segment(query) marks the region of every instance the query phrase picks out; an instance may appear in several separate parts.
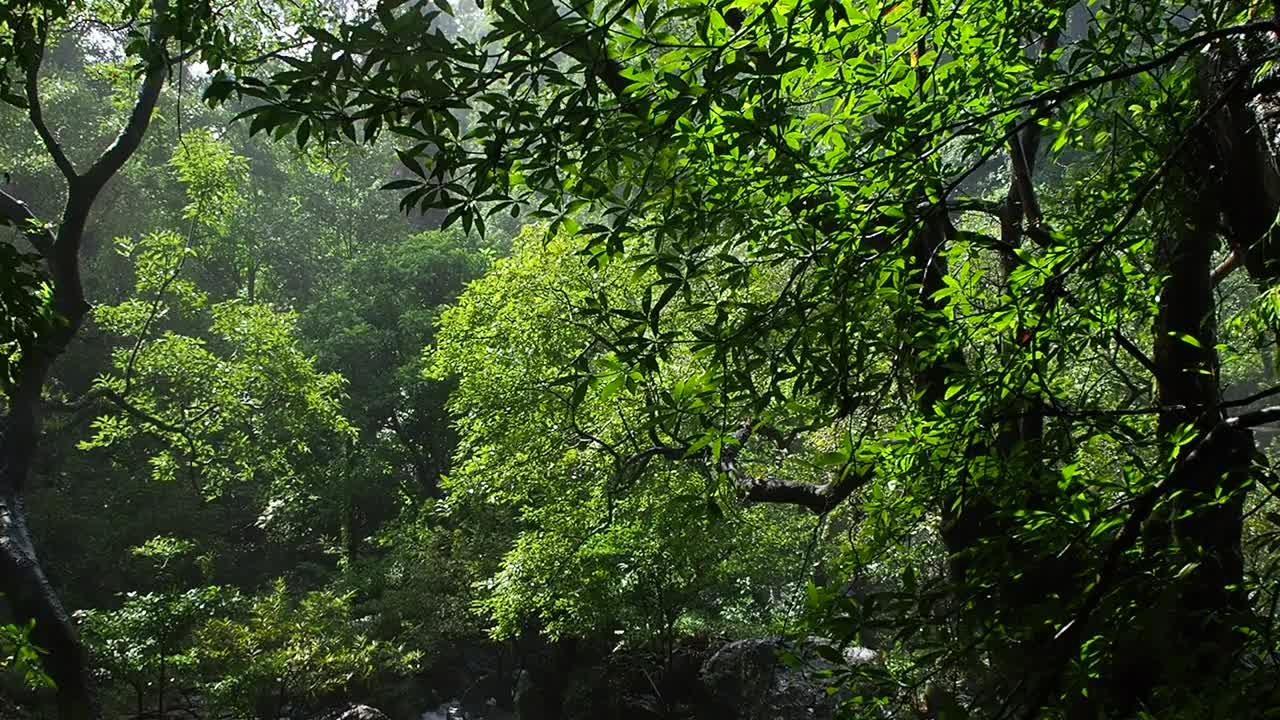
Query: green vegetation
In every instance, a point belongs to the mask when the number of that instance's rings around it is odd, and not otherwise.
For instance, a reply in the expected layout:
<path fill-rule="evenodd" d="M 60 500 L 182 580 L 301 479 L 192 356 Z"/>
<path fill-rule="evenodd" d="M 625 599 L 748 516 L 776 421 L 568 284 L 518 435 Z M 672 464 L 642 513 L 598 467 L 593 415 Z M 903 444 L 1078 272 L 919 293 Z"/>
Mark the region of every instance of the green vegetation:
<path fill-rule="evenodd" d="M 0 698 L 57 718 L 304 718 L 364 698 L 416 718 L 434 700 L 481 686 L 525 717 L 631 716 L 593 695 L 640 703 L 649 717 L 746 716 L 778 683 L 742 677 L 710 715 L 679 684 L 719 682 L 686 658 L 785 636 L 792 665 L 812 646 L 822 662 L 807 669 L 845 718 L 1271 718 L 1279 705 L 1280 485 L 1273 470 L 1280 358 L 1279 6 L 1253 1 L 642 0 L 576 3 L 512 0 L 455 7 L 442 0 L 11 0 L 0 7 L 0 506 Z"/>

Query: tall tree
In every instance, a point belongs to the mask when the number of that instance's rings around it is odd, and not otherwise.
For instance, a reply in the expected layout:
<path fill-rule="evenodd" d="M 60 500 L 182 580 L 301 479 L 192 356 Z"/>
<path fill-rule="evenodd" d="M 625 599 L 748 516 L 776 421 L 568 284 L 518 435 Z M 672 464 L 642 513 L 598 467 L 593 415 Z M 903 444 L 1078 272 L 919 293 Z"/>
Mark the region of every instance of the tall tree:
<path fill-rule="evenodd" d="M 38 216 L 33 199 L 7 187 L 0 190 L 0 217 L 37 253 L 48 288 L 48 319 L 20 349 L 4 388 L 4 413 L 0 431 L 0 588 L 17 619 L 34 622 L 33 640 L 46 651 L 42 657 L 48 674 L 57 685 L 60 717 L 80 719 L 100 717 L 87 660 L 73 624 L 44 572 L 29 530 L 24 501 L 42 434 L 44 390 L 56 361 L 66 352 L 91 309 L 81 271 L 91 218 L 107 188 L 143 144 L 166 82 L 183 75 L 182 64 L 196 58 L 216 68 L 236 58 L 235 52 L 268 49 L 274 40 L 248 32 L 234 39 L 228 27 L 217 22 L 209 2 L 182 0 L 134 0 L 87 5 L 46 0 L 19 0 L 0 7 L 0 100 L 24 110 L 28 124 L 60 176 L 59 206 L 52 217 Z M 68 124 L 45 115 L 40 78 L 46 58 L 76 42 L 79 34 L 93 34 L 119 52 L 134 75 L 135 92 L 106 147 L 81 147 L 61 132 Z M 107 391 L 82 401 L 104 400 L 126 411 L 137 411 L 124 394 Z"/>
<path fill-rule="evenodd" d="M 6 387 L 6 406 L 0 448 L 0 565 L 4 593 L 17 619 L 35 621 L 34 640 L 46 650 L 46 670 L 59 688 L 59 715 L 66 719 L 93 718 L 100 715 L 85 654 L 75 628 L 44 573 L 29 533 L 22 499 L 41 432 L 43 387 L 55 360 L 65 351 L 89 310 L 80 275 L 80 256 L 89 215 L 103 188 L 136 151 L 147 129 L 170 66 L 167 45 L 173 31 L 164 25 L 175 21 L 166 0 L 157 0 L 149 27 L 139 30 L 138 41 L 132 48 L 141 70 L 137 97 L 116 139 L 86 166 L 78 168 L 43 114 L 39 84 L 40 69 L 51 35 L 66 18 L 67 6 L 62 3 L 25 2 L 7 4 L 5 21 L 14 34 L 3 60 L 6 81 L 14 82 L 21 92 L 6 83 L 6 101 L 25 106 L 31 126 L 65 179 L 65 199 L 59 219 L 51 223 L 35 216 L 26 202 L 0 191 L 0 215 L 19 232 L 41 256 L 52 290 L 50 302 L 55 319 L 43 329 L 37 342 L 24 349 L 13 383 Z"/>

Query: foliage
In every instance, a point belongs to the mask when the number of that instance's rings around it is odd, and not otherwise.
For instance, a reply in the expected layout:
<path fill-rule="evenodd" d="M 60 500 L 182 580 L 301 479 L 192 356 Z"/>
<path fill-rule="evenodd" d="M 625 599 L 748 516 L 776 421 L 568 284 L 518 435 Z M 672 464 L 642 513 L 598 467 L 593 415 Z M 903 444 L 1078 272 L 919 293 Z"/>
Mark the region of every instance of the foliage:
<path fill-rule="evenodd" d="M 184 259 L 190 254 L 176 235 L 151 235 L 138 244 L 122 243 L 122 250 L 132 253 L 137 271 L 137 300 L 97 309 L 97 321 L 129 341 L 114 353 L 115 373 L 99 377 L 97 387 L 111 398 L 126 398 L 115 413 L 99 415 L 94 421 L 95 436 L 81 444 L 82 449 L 108 448 L 141 435 L 161 439 L 161 449 L 148 460 L 154 477 L 163 482 L 184 477 L 200 484 L 205 495 L 214 496 L 234 486 L 261 486 L 270 506 L 262 521 L 298 527 L 298 519 L 316 511 L 300 504 L 313 501 L 324 484 L 308 457 L 328 446 L 342 447 L 349 429 L 339 407 L 342 379 L 316 371 L 312 361 L 298 348 L 294 316 L 240 300 L 211 304 L 189 281 L 177 279 Z M 204 338 L 167 331 L 152 338 L 154 319 L 184 311 L 209 323 Z"/>
<path fill-rule="evenodd" d="M 374 677 L 409 671 L 418 656 L 369 637 L 358 631 L 349 596 L 323 590 L 294 596 L 280 580 L 263 594 L 249 598 L 230 588 L 213 586 L 180 591 L 126 595 L 119 609 L 82 611 L 81 621 L 89 644 L 100 663 L 102 681 L 111 687 L 132 689 L 124 702 L 133 701 L 136 716 L 180 706 L 183 697 L 197 692 L 221 712 L 249 715 L 265 710 L 264 702 L 278 713 L 287 705 L 302 706 L 348 689 Z"/>
<path fill-rule="evenodd" d="M 504 3 L 494 9 L 493 29 L 480 43 L 427 32 L 436 13 L 391 0 L 337 32 L 311 33 L 319 51 L 259 77 L 217 77 L 208 96 L 252 100 L 250 131 L 297 132 L 297 141 L 397 137 L 407 177 L 390 183 L 408 208 L 438 208 L 470 231 L 495 213 L 531 206 L 549 225 L 545 258 L 582 253 L 575 277 L 533 268 L 511 286 L 533 297 L 507 305 L 502 289 L 475 290 L 445 320 L 440 371 L 457 373 L 462 460 L 447 485 L 456 504 L 496 505 L 520 531 L 494 596 L 519 599 L 489 608 L 530 607 L 545 622 L 600 626 L 599 567 L 617 563 L 625 535 L 606 540 L 599 566 L 585 562 L 595 540 L 615 527 L 614 507 L 661 517 L 683 496 L 722 511 L 736 498 L 801 505 L 824 514 L 846 503 L 857 522 L 846 549 L 855 571 L 891 581 L 877 614 L 835 592 L 817 595 L 826 630 L 850 641 L 869 623 L 894 625 L 888 695 L 944 677 L 967 712 L 1077 715 L 1240 711 L 1249 693 L 1204 685 L 1240 655 L 1272 653 L 1274 610 L 1257 603 L 1275 578 L 1245 577 L 1240 547 L 1247 500 L 1265 478 L 1250 428 L 1276 420 L 1277 410 L 1240 411 L 1220 381 L 1242 353 L 1219 352 L 1219 325 L 1231 325 L 1209 282 L 1241 266 L 1260 291 L 1273 285 L 1275 194 L 1251 192 L 1276 179 L 1262 99 L 1272 96 L 1273 22 L 1245 3 L 1140 1 L 1077 9 L 1074 3 L 933 2 Z M 881 557 L 930 560 L 925 573 L 904 576 L 875 565 Z M 548 590 L 537 578 L 558 569 L 581 596 Z M 660 544 L 696 527 L 689 508 L 680 520 Z M 932 551 L 901 552 L 905 537 L 919 537 Z M 670 563 L 666 553 L 637 553 L 646 562 Z"/>
<path fill-rule="evenodd" d="M 249 601 L 240 617 L 212 619 L 198 630 L 194 641 L 211 680 L 204 688 L 213 702 L 233 712 L 248 713 L 258 711 L 257 703 L 273 703 L 277 714 L 285 705 L 312 702 L 377 677 L 405 671 L 417 661 L 417 655 L 366 636 L 352 612 L 349 595 L 317 590 L 293 598 L 284 583 L 278 580 L 267 592 Z"/>
<path fill-rule="evenodd" d="M 634 641 L 673 640 L 678 622 L 711 630 L 758 626 L 785 618 L 792 595 L 803 584 L 804 548 L 813 524 L 792 513 L 740 508 L 733 501 L 708 496 L 709 476 L 681 468 L 645 471 L 643 482 L 629 473 L 621 457 L 643 449 L 645 439 L 633 436 L 630 424 L 643 420 L 642 410 L 622 389 L 633 381 L 622 373 L 604 378 L 574 404 L 568 370 L 593 330 L 580 322 L 574 308 L 586 298 L 624 308 L 644 295 L 644 281 L 613 269 L 592 273 L 575 259 L 572 243 L 561 237 L 544 244 L 539 229 L 529 228 L 516 242 L 513 256 L 500 261 L 486 277 L 472 284 L 442 319 L 437 346 L 430 354 L 432 374 L 457 377 L 458 386 L 448 402 L 459 430 L 458 460 L 445 482 L 452 519 L 474 538 L 484 593 L 479 601 L 498 635 L 513 635 L 531 623 L 553 636 L 619 633 Z M 670 373 L 690 373 L 689 367 L 674 366 Z"/>
<path fill-rule="evenodd" d="M 38 341 L 42 327 L 53 321 L 49 300 L 49 286 L 42 278 L 32 257 L 7 244 L 0 244 L 0 263 L 6 270 L 0 277 L 0 389 L 7 391 L 15 381 L 15 374 L 22 360 L 24 349 L 28 350 Z"/>
<path fill-rule="evenodd" d="M 33 644 L 30 636 L 34 626 L 32 622 L 25 626 L 10 623 L 0 625 L 0 670 L 15 673 L 28 688 L 52 687 L 52 680 L 41 670 L 40 657 L 43 651 Z"/>
<path fill-rule="evenodd" d="M 439 308 L 459 294 L 466 283 L 481 274 L 488 263 L 490 251 L 456 232 L 429 231 L 411 235 L 394 244 L 373 244 L 358 248 L 340 264 L 340 271 L 325 293 L 304 311 L 299 322 L 322 367 L 341 373 L 348 382 L 347 415 L 366 441 L 361 446 L 369 451 L 360 461 L 363 473 L 377 474 L 380 463 L 387 463 L 400 481 L 409 476 L 415 483 L 368 492 L 437 495 L 438 478 L 448 466 L 451 437 L 444 405 L 449 389 L 448 383 L 427 381 L 422 375 L 421 347 L 432 338 Z"/>
<path fill-rule="evenodd" d="M 109 687 L 130 688 L 137 716 L 154 709 L 161 713 L 176 690 L 193 688 L 199 680 L 198 667 L 199 655 L 192 643 L 192 632 L 224 613 L 236 599 L 235 592 L 223 587 L 210 586 L 188 590 L 140 594 L 127 592 L 119 608 L 112 610 L 84 610 L 79 618 L 88 644 L 97 659 L 101 682 Z"/>
<path fill-rule="evenodd" d="M 1276 654 L 1276 481 L 1259 428 L 1280 419 L 1275 392 L 1280 173 L 1275 170 L 1275 23 L 1263 5 L 1233 0 L 1009 3 L 880 0 L 502 2 L 486 9 L 381 0 L 369 4 L 104 2 L 62 6 L 30 1 L 0 9 L 0 89 L 14 108 L 27 105 L 26 74 L 65 121 L 41 133 L 37 107 L 6 121 L 2 164 L 21 168 L 9 224 L 53 216 L 68 185 L 58 136 L 80 148 L 106 147 L 119 111 L 134 107 L 138 70 L 179 79 L 154 112 L 157 132 L 104 190 L 81 252 L 91 300 L 90 339 L 75 362 L 52 364 L 77 323 L 59 326 L 44 306 L 66 300 L 67 268 L 0 279 L 8 364 L 62 338 L 51 357 L 49 382 L 25 394 L 61 412 L 35 504 L 55 559 L 85 578 L 91 559 L 126 555 L 153 569 L 110 578 L 81 597 L 101 655 L 127 683 L 195 684 L 235 713 L 277 711 L 408 669 L 414 660 L 479 629 L 671 645 L 680 632 L 806 632 L 876 646 L 880 664 L 831 661 L 852 716 L 896 702 L 929 716 L 1239 716 L 1276 704 L 1263 659 Z M 507 240 L 478 240 L 522 215 L 545 222 Z M 194 606 L 209 586 L 227 596 L 218 608 Z M 96 48 L 74 30 L 96 25 L 107 39 Z M 183 103 L 185 82 L 215 106 Z M 38 249 L 43 225 L 19 226 Z"/>
<path fill-rule="evenodd" d="M 475 565 L 482 559 L 471 553 L 463 538 L 464 531 L 451 528 L 427 508 L 420 508 L 416 514 L 408 510 L 400 517 L 382 527 L 373 540 L 378 552 L 376 556 L 352 565 L 340 584 L 352 593 L 356 609 L 370 620 L 369 632 L 375 637 L 384 638 L 422 654 L 424 664 L 454 649 L 457 644 L 472 642 L 482 635 L 482 622 L 471 609 L 475 594 L 471 581 L 476 575 Z"/>

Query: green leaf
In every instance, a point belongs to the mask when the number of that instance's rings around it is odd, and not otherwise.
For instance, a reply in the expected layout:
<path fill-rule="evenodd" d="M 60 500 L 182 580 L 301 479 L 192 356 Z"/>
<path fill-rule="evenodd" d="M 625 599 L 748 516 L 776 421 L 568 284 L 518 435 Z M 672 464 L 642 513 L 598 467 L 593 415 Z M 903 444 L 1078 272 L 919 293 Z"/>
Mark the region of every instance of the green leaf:
<path fill-rule="evenodd" d="M 841 451 L 827 452 L 821 453 L 816 456 L 814 461 L 816 465 L 821 467 L 845 465 L 849 462 L 849 453 Z"/>

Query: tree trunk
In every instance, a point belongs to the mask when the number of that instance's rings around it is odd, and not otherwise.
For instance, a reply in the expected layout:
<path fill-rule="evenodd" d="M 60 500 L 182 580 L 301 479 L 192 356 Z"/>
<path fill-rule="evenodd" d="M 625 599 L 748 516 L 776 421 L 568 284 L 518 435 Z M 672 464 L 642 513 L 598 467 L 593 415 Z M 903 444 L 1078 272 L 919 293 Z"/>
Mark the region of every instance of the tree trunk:
<path fill-rule="evenodd" d="M 63 607 L 39 562 L 27 527 L 25 507 L 16 489 L 22 487 L 34 448 L 33 441 L 37 433 L 30 427 L 22 427 L 13 415 L 4 418 L 4 434 L 0 441 L 0 588 L 18 620 L 35 620 L 32 641 L 44 651 L 43 662 L 45 671 L 57 686 L 58 715 L 61 720 L 99 720 L 101 713 L 93 686 L 87 657 L 72 619 Z"/>
<path fill-rule="evenodd" d="M 1168 204 L 1179 211 L 1173 223 L 1157 240 L 1155 270 L 1166 277 L 1160 293 L 1153 352 L 1160 410 L 1157 430 L 1168 458 L 1179 431 L 1193 427 L 1201 446 L 1185 445 L 1178 456 L 1197 450 L 1191 459 L 1174 465 L 1173 487 L 1178 493 L 1151 521 L 1146 531 L 1148 552 L 1169 571 L 1185 568 L 1171 588 L 1174 611 L 1167 630 L 1177 649 L 1172 657 L 1162 658 L 1163 684 L 1175 683 L 1188 691 L 1214 684 L 1233 660 L 1239 641 L 1233 628 L 1248 608 L 1243 592 L 1242 513 L 1255 450 L 1251 431 L 1243 429 L 1211 433 L 1222 421 L 1215 301 L 1211 273 L 1220 210 L 1213 181 L 1213 139 L 1206 130 L 1198 129 L 1185 159 L 1171 177 Z"/>
<path fill-rule="evenodd" d="M 99 720 L 102 716 L 86 652 L 70 614 L 64 608 L 40 563 L 29 531 L 23 498 L 42 433 L 40 411 L 44 387 L 54 359 L 63 352 L 74 336 L 88 311 L 79 282 L 78 266 L 72 254 L 72 263 L 51 263 L 51 275 L 55 280 L 53 304 L 59 320 L 45 330 L 38 346 L 26 349 L 17 382 L 9 388 L 7 414 L 0 419 L 0 589 L 19 623 L 33 621 L 32 641 L 43 650 L 42 667 L 56 685 L 59 720 Z"/>

